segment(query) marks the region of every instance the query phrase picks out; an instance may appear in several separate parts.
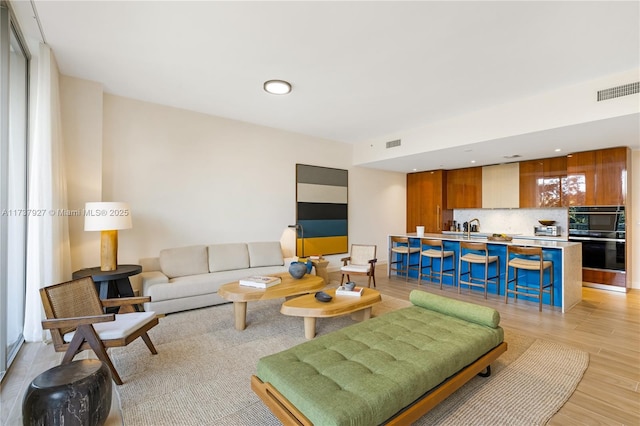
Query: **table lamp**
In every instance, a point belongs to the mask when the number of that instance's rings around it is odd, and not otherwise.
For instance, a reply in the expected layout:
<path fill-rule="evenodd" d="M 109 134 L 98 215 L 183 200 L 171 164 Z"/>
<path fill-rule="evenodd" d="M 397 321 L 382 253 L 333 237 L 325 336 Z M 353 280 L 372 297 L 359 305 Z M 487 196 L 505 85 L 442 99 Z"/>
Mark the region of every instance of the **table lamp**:
<path fill-rule="evenodd" d="M 128 229 L 132 228 L 132 221 L 130 209 L 127 203 L 119 202 L 89 202 L 85 204 L 85 218 L 84 231 L 101 231 L 101 236 L 100 265 L 101 271 L 112 271 L 117 269 L 118 230 Z"/>
<path fill-rule="evenodd" d="M 303 258 L 305 257 L 304 252 L 304 232 L 303 228 L 301 224 L 296 224 L 294 225 L 288 225 L 289 228 L 293 228 L 298 229 L 300 230 L 301 246 L 301 256 L 299 256 Z M 296 241 L 296 255 L 297 253 L 297 239 Z"/>

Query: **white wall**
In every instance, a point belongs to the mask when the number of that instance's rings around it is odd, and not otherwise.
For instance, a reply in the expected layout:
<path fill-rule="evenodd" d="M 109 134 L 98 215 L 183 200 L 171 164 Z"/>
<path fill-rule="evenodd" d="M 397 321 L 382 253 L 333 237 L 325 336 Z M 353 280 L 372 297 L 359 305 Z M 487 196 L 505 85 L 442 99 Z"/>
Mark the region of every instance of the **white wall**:
<path fill-rule="evenodd" d="M 295 163 L 349 169 L 349 243 L 373 243 L 386 250 L 386 235 L 405 228 L 405 175 L 351 166 L 353 146 L 241 122 L 105 94 L 104 101 L 102 182 L 104 201 L 124 201 L 130 203 L 133 217 L 133 228 L 119 232 L 119 263 L 135 263 L 142 257 L 157 256 L 161 249 L 188 245 L 230 242 L 279 240 L 287 225 L 295 223 Z M 329 257 L 331 269 L 337 267 L 340 255 Z M 97 259 L 84 266 L 97 265 Z"/>
<path fill-rule="evenodd" d="M 69 210 L 81 212 L 87 201 L 102 201 L 102 142 L 103 90 L 101 84 L 60 75 L 61 108 L 63 124 L 62 129 L 65 148 L 65 168 L 67 177 L 68 205 Z M 69 216 L 71 264 L 72 270 L 99 264 L 100 249 L 98 232 L 84 232 L 84 218 L 80 216 Z"/>

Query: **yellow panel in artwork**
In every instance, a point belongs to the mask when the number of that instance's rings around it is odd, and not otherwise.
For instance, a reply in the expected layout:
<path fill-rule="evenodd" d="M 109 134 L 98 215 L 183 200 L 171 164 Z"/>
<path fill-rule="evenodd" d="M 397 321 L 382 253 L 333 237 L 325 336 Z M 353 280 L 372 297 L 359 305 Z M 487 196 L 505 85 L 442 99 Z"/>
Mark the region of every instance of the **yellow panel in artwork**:
<path fill-rule="evenodd" d="M 343 253 L 348 253 L 348 236 L 334 236 L 330 237 L 304 238 L 305 247 L 304 252 L 305 256 L 316 255 L 338 254 Z M 302 250 L 301 239 L 297 239 L 297 250 L 298 256 L 301 256 Z"/>

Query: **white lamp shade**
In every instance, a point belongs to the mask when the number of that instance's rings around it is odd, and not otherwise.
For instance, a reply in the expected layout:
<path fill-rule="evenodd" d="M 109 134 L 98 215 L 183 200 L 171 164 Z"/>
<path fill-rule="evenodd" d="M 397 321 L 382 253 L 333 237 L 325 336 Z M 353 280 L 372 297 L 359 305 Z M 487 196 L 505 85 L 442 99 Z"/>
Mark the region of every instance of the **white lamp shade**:
<path fill-rule="evenodd" d="M 132 228 L 132 218 L 130 209 L 128 203 L 120 202 L 89 202 L 85 204 L 85 218 L 84 231 L 91 231 L 122 230 Z"/>

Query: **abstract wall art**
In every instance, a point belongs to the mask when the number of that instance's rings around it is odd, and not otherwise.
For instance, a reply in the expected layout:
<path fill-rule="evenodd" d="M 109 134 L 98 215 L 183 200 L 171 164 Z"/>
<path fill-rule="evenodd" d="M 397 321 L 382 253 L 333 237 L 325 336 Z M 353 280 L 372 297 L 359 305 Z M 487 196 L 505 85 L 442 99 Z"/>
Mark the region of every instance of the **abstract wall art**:
<path fill-rule="evenodd" d="M 302 247 L 303 241 L 301 233 L 298 234 L 297 243 L 297 253 L 299 257 L 303 251 L 305 256 L 348 253 L 348 170 L 300 164 L 296 164 L 296 210 L 297 224 L 302 225 L 304 238 L 304 251 Z"/>

